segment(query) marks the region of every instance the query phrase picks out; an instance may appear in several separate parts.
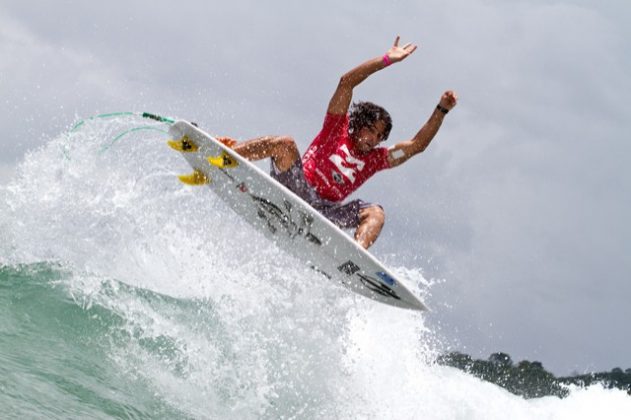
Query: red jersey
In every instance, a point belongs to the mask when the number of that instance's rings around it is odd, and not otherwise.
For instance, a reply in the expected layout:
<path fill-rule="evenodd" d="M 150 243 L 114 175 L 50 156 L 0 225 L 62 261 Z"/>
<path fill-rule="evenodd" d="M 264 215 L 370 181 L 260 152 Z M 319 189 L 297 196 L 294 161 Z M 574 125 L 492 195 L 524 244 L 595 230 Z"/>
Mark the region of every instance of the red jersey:
<path fill-rule="evenodd" d="M 354 148 L 353 142 L 348 133 L 349 115 L 336 115 L 327 113 L 322 129 L 311 144 L 302 159 L 305 177 L 321 197 L 327 200 L 338 202 L 343 200 L 362 185 L 369 178 L 377 172 L 390 167 L 388 160 L 388 149 L 384 147 L 377 147 L 367 153 L 363 154 Z"/>

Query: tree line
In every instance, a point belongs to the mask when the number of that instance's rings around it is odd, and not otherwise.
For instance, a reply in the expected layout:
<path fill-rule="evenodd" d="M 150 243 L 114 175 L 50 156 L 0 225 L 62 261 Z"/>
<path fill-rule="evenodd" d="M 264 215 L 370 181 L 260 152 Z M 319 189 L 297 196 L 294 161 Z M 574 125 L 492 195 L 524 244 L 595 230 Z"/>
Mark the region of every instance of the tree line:
<path fill-rule="evenodd" d="M 440 356 L 437 360 L 439 364 L 454 367 L 473 375 L 481 379 L 503 387 L 513 394 L 528 398 L 536 398 L 546 396 L 566 397 L 569 393 L 567 386 L 571 384 L 585 387 L 599 383 L 604 387 L 610 389 L 617 388 L 625 391 L 631 396 L 631 369 L 623 370 L 619 368 L 615 368 L 608 372 L 591 373 L 564 377 L 557 377 L 545 369 L 541 362 L 524 360 L 515 364 L 508 354 L 500 352 L 491 354 L 487 360 L 473 359 L 468 355 L 458 352 L 452 352 Z"/>

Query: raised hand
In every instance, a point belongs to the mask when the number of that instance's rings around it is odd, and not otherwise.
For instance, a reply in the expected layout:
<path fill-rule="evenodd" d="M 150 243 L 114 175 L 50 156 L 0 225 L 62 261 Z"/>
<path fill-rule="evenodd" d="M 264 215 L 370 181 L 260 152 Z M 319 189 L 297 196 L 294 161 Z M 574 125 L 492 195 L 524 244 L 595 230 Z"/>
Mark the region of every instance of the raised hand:
<path fill-rule="evenodd" d="M 448 109 L 446 110 L 450 110 L 456 106 L 458 98 L 455 92 L 450 90 L 444 93 L 441 98 L 439 104 L 442 107 Z"/>
<path fill-rule="evenodd" d="M 413 53 L 417 48 L 417 46 L 411 43 L 408 43 L 401 47 L 399 46 L 400 36 L 397 36 L 392 47 L 388 51 L 386 54 L 390 62 L 394 63 L 401 61 Z"/>

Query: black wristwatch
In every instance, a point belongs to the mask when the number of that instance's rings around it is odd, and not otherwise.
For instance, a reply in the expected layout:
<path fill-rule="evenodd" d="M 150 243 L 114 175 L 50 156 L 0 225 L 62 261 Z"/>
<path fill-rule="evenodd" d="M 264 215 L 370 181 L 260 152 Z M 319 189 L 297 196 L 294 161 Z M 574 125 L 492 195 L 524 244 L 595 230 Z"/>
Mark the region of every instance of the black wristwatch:
<path fill-rule="evenodd" d="M 446 108 L 441 106 L 439 103 L 436 107 L 438 110 L 444 114 L 447 114 L 449 111 L 450 110 Z"/>

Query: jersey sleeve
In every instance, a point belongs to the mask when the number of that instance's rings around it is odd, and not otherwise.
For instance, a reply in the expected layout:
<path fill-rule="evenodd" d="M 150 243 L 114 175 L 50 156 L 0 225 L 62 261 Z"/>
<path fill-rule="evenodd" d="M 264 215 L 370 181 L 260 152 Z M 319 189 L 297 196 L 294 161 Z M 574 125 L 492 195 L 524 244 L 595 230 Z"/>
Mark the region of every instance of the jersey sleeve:
<path fill-rule="evenodd" d="M 375 162 L 376 172 L 381 170 L 390 168 L 389 153 L 389 149 L 384 147 L 380 147 L 376 149 L 375 158 Z"/>
<path fill-rule="evenodd" d="M 346 114 L 342 115 L 338 115 L 327 113 L 325 117 L 321 131 L 313 143 L 316 144 L 321 145 L 325 144 L 342 136 L 348 129 L 348 117 Z"/>

